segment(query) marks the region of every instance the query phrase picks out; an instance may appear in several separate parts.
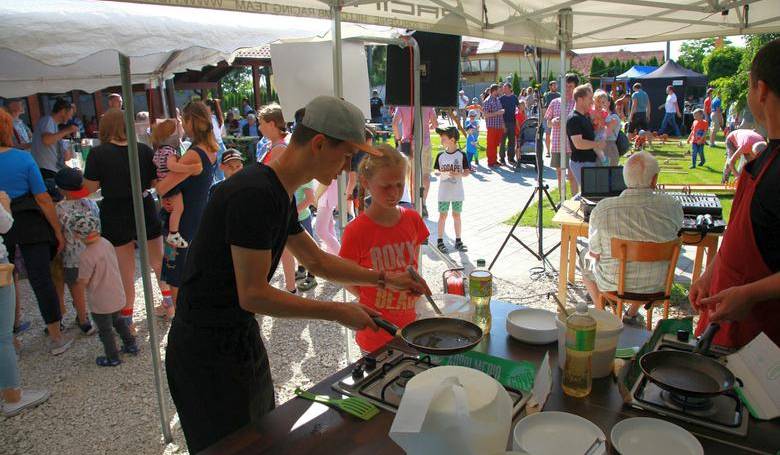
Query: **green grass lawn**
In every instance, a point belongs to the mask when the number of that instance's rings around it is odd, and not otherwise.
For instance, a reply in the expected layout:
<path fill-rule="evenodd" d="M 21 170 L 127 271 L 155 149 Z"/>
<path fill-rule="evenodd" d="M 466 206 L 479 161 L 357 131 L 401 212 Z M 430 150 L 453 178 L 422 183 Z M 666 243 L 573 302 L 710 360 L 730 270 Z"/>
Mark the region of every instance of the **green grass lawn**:
<path fill-rule="evenodd" d="M 690 147 L 683 139 L 682 145 L 677 141 L 670 141 L 663 145 L 658 143 L 647 150 L 657 158 L 661 167 L 659 183 L 664 184 L 720 184 L 725 158 L 725 149 L 723 145 L 715 147 L 705 146 L 705 166 L 689 169 L 691 164 Z M 723 218 L 727 221 L 731 208 L 733 193 L 718 194 L 723 210 Z M 527 210 L 522 219 L 520 225 L 525 226 L 536 226 L 537 212 L 535 204 Z M 551 222 L 554 212 L 549 203 L 545 202 L 543 210 L 543 227 L 557 227 Z M 558 201 L 559 191 L 555 189 L 550 191 L 554 201 Z M 514 224 L 520 212 L 505 222 L 507 224 Z M 723 138 L 720 134 L 718 139 L 722 145 Z M 626 160 L 622 157 L 621 164 Z"/>

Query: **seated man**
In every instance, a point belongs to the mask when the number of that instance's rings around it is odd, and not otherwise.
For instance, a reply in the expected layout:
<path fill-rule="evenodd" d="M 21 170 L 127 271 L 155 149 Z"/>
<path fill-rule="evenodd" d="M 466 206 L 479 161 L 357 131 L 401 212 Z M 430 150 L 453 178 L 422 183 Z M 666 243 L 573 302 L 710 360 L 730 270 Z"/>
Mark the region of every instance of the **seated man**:
<path fill-rule="evenodd" d="M 662 243 L 675 239 L 682 225 L 683 213 L 680 202 L 662 193 L 655 192 L 660 167 L 656 159 L 648 152 L 633 153 L 624 165 L 623 174 L 627 189 L 619 196 L 605 199 L 599 202 L 590 215 L 589 230 L 589 246 L 581 251 L 580 262 L 584 283 L 593 301 L 601 308 L 598 297 L 601 292 L 617 291 L 619 261 L 611 257 L 611 238 Z M 668 263 L 663 261 L 648 263 L 629 263 L 626 268 L 625 291 L 633 293 L 653 293 L 663 291 Z M 639 304 L 632 304 L 623 321 L 629 324 L 642 325 L 638 315 Z"/>

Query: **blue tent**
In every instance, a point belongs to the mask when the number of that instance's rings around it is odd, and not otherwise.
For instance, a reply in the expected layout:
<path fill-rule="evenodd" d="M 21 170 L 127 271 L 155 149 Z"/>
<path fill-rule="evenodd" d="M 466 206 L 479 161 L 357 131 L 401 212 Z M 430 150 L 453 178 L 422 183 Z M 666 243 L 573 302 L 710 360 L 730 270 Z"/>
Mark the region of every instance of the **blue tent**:
<path fill-rule="evenodd" d="M 625 72 L 615 77 L 616 80 L 628 80 L 637 78 L 645 75 L 654 71 L 659 67 L 653 66 L 643 66 L 635 65 Z"/>

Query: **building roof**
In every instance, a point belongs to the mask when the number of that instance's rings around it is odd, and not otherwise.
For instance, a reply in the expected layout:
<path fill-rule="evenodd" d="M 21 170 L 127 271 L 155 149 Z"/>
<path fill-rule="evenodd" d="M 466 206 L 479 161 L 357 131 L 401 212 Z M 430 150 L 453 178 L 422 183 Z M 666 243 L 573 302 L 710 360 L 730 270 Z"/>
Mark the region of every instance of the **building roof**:
<path fill-rule="evenodd" d="M 654 51 L 637 51 L 639 52 L 621 50 L 619 51 L 609 52 L 581 53 L 572 58 L 572 67 L 584 74 L 589 74 L 593 58 L 598 57 L 608 64 L 611 60 L 617 60 L 621 62 L 626 62 L 632 59 L 638 63 L 641 61 L 646 61 L 655 56 L 660 64 L 665 60 L 664 51 L 660 50 Z"/>
<path fill-rule="evenodd" d="M 260 46 L 251 48 L 246 48 L 240 49 L 235 52 L 235 58 L 262 59 L 271 59 L 270 44 L 265 44 Z"/>

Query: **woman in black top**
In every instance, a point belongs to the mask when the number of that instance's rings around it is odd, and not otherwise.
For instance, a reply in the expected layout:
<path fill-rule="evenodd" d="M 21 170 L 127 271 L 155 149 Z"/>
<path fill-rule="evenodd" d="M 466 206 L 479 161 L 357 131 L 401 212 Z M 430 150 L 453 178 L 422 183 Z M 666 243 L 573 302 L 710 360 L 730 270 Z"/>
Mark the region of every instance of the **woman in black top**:
<path fill-rule="evenodd" d="M 125 293 L 126 305 L 122 312 L 122 316 L 131 318 L 135 296 L 135 256 L 136 228 L 133 208 L 128 146 L 123 113 L 120 109 L 109 109 L 100 120 L 99 135 L 101 144 L 90 151 L 85 164 L 84 183 L 91 193 L 100 188 L 103 199 L 100 203 L 101 235 L 111 242 L 116 252 Z M 161 225 L 152 196 L 147 192 L 156 180 L 156 167 L 153 161 L 154 151 L 144 144 L 138 142 L 138 155 L 141 180 L 141 187 L 144 191 L 143 206 L 146 229 L 146 239 L 150 265 L 159 279 L 161 271 L 163 245 Z"/>
<path fill-rule="evenodd" d="M 183 110 L 182 122 L 186 135 L 192 139 L 192 145 L 179 161 L 186 165 L 195 165 L 192 174 L 170 173 L 156 185 L 159 194 L 163 195 L 179 184 L 182 192 L 184 208 L 178 231 L 189 244 L 193 239 L 203 214 L 208 197 L 208 191 L 212 184 L 216 167 L 218 146 L 214 136 L 210 113 L 207 106 L 201 102 L 191 102 Z M 166 252 L 163 264 L 163 279 L 171 289 L 172 299 L 176 303 L 178 289 L 181 284 L 181 277 L 189 248 L 176 248 L 166 245 Z M 163 314 L 165 309 L 157 307 L 157 314 Z"/>

